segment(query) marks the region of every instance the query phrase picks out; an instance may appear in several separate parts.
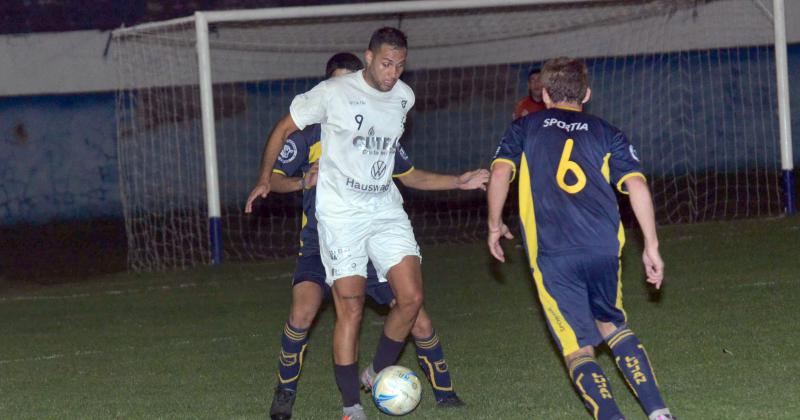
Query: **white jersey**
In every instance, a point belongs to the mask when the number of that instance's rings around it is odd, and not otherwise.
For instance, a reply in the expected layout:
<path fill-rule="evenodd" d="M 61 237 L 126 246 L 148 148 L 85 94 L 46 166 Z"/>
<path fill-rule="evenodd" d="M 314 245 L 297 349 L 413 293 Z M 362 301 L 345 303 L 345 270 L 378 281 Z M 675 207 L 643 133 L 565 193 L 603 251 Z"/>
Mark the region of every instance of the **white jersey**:
<path fill-rule="evenodd" d="M 398 81 L 390 92 L 382 92 L 368 85 L 363 76 L 363 70 L 323 81 L 311 90 L 294 98 L 290 107 L 291 117 L 300 130 L 309 124 L 320 123 L 322 149 L 317 186 L 317 212 L 319 216 L 345 217 L 355 210 L 375 211 L 382 208 L 402 207 L 402 198 L 392 178 L 395 155 L 403 132 L 407 113 L 414 104 L 415 97 L 411 88 L 402 81 Z"/>

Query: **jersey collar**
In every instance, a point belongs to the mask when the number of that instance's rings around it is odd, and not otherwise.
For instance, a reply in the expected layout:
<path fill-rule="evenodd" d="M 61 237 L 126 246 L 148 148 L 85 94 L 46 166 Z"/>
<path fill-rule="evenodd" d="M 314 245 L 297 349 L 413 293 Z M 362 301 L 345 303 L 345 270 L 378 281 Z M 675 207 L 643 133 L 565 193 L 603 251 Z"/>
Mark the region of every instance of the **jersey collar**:
<path fill-rule="evenodd" d="M 564 105 L 557 105 L 552 108 L 554 108 L 562 110 L 578 112 L 582 112 L 583 111 L 579 108 L 566 106 Z"/>

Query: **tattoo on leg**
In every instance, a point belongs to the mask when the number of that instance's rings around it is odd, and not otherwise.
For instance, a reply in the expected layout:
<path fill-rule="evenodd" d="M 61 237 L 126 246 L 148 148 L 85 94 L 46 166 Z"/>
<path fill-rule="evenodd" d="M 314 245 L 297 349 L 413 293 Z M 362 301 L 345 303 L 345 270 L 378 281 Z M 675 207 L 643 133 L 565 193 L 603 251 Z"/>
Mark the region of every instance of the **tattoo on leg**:
<path fill-rule="evenodd" d="M 355 300 L 364 299 L 364 295 L 354 295 L 352 296 L 341 296 L 340 298 L 343 300 Z"/>

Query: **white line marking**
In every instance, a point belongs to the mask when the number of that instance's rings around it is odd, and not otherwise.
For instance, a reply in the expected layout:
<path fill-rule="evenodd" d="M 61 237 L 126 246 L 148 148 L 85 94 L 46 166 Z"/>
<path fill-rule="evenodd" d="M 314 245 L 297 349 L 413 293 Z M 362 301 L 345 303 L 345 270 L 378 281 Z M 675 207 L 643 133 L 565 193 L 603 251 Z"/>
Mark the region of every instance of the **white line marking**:
<path fill-rule="evenodd" d="M 105 351 L 103 350 L 80 350 L 70 353 L 59 353 L 47 355 L 24 358 L 10 359 L 0 360 L 0 365 L 16 363 L 26 363 L 33 362 L 48 361 L 70 357 L 76 357 L 115 353 L 126 351 L 136 351 L 146 349 L 150 349 L 165 346 L 192 346 L 204 342 L 208 342 L 213 343 L 227 341 L 236 341 L 243 338 L 246 339 L 261 338 L 262 334 L 256 333 L 252 333 L 241 336 L 234 336 L 214 337 L 207 340 L 197 340 L 179 339 L 163 341 L 152 346 L 144 346 L 140 347 L 132 346 L 127 346 Z"/>
<path fill-rule="evenodd" d="M 0 297 L 0 303 L 10 302 L 25 301 L 67 300 L 90 297 L 103 296 L 120 296 L 145 292 L 162 291 L 168 291 L 206 286 L 220 287 L 220 283 L 215 281 L 209 281 L 202 284 L 191 282 L 182 283 L 174 285 L 149 286 L 143 289 L 139 288 L 124 289 L 100 291 L 88 293 L 80 293 L 68 295 L 36 295 L 20 296 Z M 293 274 L 289 273 L 256 278 L 244 281 L 270 281 L 278 279 L 291 278 Z"/>

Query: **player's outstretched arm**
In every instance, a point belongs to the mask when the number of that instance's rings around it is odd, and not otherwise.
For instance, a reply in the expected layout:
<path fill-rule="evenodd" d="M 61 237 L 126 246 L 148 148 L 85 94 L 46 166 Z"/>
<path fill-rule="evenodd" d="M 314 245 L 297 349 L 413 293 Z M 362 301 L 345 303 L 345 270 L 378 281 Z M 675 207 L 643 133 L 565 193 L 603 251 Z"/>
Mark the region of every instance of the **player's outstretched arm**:
<path fill-rule="evenodd" d="M 514 169 L 507 163 L 496 161 L 492 168 L 491 174 L 488 185 L 487 199 L 488 207 L 488 231 L 487 242 L 491 255 L 501 262 L 505 262 L 504 252 L 500 244 L 500 238 L 513 239 L 508 227 L 502 222 L 502 212 L 509 190 L 509 183 Z"/>
<path fill-rule="evenodd" d="M 275 161 L 289 135 L 298 129 L 290 114 L 286 114 L 275 126 L 270 134 L 262 156 L 259 178 L 256 185 L 251 192 L 246 203 L 245 209 L 245 213 L 252 213 L 252 204 L 257 197 L 266 198 L 270 190 L 270 179 Z"/>
<path fill-rule="evenodd" d="M 399 178 L 404 185 L 411 188 L 422 190 L 444 190 L 459 189 L 463 190 L 484 189 L 489 177 L 489 172 L 484 169 L 478 169 L 466 172 L 458 176 L 452 175 L 447 175 L 416 169 L 405 175 Z"/>
<path fill-rule="evenodd" d="M 275 172 L 274 171 L 269 181 L 270 185 L 270 192 L 285 193 L 300 191 L 304 189 L 310 189 L 316 185 L 318 170 L 318 163 L 314 163 L 309 170 L 301 177 L 289 177 L 281 173 Z"/>
<path fill-rule="evenodd" d="M 660 255 L 656 227 L 653 204 L 650 192 L 646 182 L 642 177 L 630 177 L 625 182 L 625 186 L 630 196 L 631 205 L 638 222 L 643 233 L 645 243 L 643 255 L 643 262 L 645 266 L 647 281 L 659 289 L 662 283 L 664 275 L 664 263 Z"/>
<path fill-rule="evenodd" d="M 273 173 L 269 181 L 270 186 L 268 191 L 279 193 L 288 193 L 302 190 L 304 185 L 303 177 L 291 177 L 278 173 Z"/>

